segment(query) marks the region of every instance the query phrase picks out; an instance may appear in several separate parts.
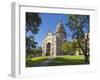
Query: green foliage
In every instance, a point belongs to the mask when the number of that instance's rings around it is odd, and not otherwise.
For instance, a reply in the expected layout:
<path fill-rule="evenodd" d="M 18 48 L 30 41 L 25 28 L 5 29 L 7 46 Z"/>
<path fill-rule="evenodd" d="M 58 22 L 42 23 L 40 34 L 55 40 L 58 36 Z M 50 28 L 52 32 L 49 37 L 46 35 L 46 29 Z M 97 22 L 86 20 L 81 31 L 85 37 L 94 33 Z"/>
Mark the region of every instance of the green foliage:
<path fill-rule="evenodd" d="M 85 61 L 88 62 L 89 54 L 89 48 L 88 43 L 89 37 L 88 32 L 89 34 L 89 15 L 69 15 L 68 25 L 70 30 L 71 30 L 72 34 L 72 38 L 76 39 L 78 43 L 79 47 L 82 51 L 85 57 Z M 86 34 L 87 32 L 87 36 Z"/>
<path fill-rule="evenodd" d="M 66 53 L 69 51 L 69 45 L 68 47 L 67 42 L 63 42 L 65 43 L 62 43 L 61 48 L 62 52 L 63 50 L 65 54 Z"/>
<path fill-rule="evenodd" d="M 26 38 L 26 51 L 27 53 L 31 53 L 31 49 L 34 48 L 36 48 L 37 41 L 36 43 L 33 38 L 34 37 L 28 36 Z"/>
<path fill-rule="evenodd" d="M 46 52 L 46 56 L 50 56 L 50 52 Z"/>
<path fill-rule="evenodd" d="M 39 31 L 39 26 L 41 23 L 41 19 L 38 13 L 36 13 L 26 12 L 26 32 L 30 32 L 34 34 L 37 34 L 38 29 Z"/>
<path fill-rule="evenodd" d="M 72 41 L 72 46 L 71 47 L 73 52 L 75 53 L 78 47 L 78 45 L 76 41 Z"/>
<path fill-rule="evenodd" d="M 31 53 L 31 50 L 36 48 L 37 43 L 34 38 L 34 35 L 38 33 L 39 27 L 39 26 L 41 23 L 41 19 L 38 13 L 36 13 L 26 12 L 26 50 L 27 54 Z"/>
<path fill-rule="evenodd" d="M 31 49 L 29 53 L 28 52 L 27 56 L 31 55 L 33 57 L 37 57 L 42 56 L 42 48 L 40 47 L 38 47 L 34 49 Z"/>
<path fill-rule="evenodd" d="M 73 38 L 82 39 L 86 36 L 83 36 L 86 34 L 84 33 L 89 33 L 89 16 L 87 15 L 69 15 L 69 20 L 68 25 L 73 34 L 72 38 L 73 36 Z"/>
<path fill-rule="evenodd" d="M 66 54 L 69 55 L 67 54 L 71 55 L 74 55 L 77 49 L 77 42 L 73 41 L 72 42 L 70 41 L 65 41 L 67 42 L 63 42 L 61 46 L 61 50 L 64 51 L 65 56 Z"/>
<path fill-rule="evenodd" d="M 63 42 L 61 46 L 61 50 L 63 51 L 65 55 L 69 53 L 67 52 L 70 52 L 70 44 L 69 46 L 68 42 Z"/>

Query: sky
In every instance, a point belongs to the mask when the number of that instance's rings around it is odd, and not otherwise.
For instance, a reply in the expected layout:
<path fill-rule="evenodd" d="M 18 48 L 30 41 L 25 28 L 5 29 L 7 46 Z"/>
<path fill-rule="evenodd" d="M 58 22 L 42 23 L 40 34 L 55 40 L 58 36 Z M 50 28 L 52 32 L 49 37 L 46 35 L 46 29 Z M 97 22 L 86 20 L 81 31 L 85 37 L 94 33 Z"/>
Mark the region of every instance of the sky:
<path fill-rule="evenodd" d="M 71 40 L 72 38 L 71 37 L 71 33 L 67 25 L 66 24 L 68 19 L 68 15 L 63 14 L 59 14 L 45 13 L 40 13 L 39 16 L 41 17 L 42 23 L 40 24 L 38 34 L 35 35 L 35 40 L 38 44 L 38 46 L 41 46 L 42 42 L 46 35 L 49 29 L 50 29 L 50 32 L 55 33 L 56 27 L 60 20 L 62 20 L 63 25 L 64 25 L 65 30 L 67 34 L 66 38 L 67 40 Z"/>

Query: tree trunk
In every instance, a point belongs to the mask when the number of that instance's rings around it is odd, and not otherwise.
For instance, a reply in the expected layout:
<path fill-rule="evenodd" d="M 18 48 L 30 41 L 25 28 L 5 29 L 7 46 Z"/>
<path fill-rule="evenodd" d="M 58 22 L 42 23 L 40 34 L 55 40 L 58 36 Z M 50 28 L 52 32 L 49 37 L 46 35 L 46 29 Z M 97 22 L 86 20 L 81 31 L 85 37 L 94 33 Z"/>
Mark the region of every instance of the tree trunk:
<path fill-rule="evenodd" d="M 88 63 L 89 63 L 89 55 L 84 55 L 85 59 L 85 62 Z"/>

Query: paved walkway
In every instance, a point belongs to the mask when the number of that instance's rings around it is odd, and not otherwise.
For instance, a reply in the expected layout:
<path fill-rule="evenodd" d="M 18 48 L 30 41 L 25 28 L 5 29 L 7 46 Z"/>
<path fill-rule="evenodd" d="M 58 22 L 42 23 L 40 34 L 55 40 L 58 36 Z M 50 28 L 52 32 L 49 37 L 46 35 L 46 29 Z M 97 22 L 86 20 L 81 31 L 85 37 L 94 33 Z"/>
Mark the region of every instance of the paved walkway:
<path fill-rule="evenodd" d="M 46 66 L 55 59 L 55 57 L 51 57 L 47 59 L 48 60 L 43 61 L 38 64 L 34 65 L 37 66 Z"/>

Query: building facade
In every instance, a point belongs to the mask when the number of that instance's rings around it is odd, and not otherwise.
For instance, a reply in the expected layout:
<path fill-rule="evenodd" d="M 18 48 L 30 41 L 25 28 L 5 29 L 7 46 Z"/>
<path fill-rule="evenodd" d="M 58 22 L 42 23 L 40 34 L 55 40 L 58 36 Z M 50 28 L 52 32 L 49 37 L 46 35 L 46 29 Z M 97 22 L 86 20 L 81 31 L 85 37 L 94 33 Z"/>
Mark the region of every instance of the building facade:
<path fill-rule="evenodd" d="M 62 23 L 61 19 L 56 26 L 56 28 L 55 33 L 51 33 L 50 30 L 48 32 L 42 43 L 42 56 L 52 56 L 63 55 L 63 53 L 61 49 L 61 45 L 66 39 L 66 32 L 63 24 Z"/>

